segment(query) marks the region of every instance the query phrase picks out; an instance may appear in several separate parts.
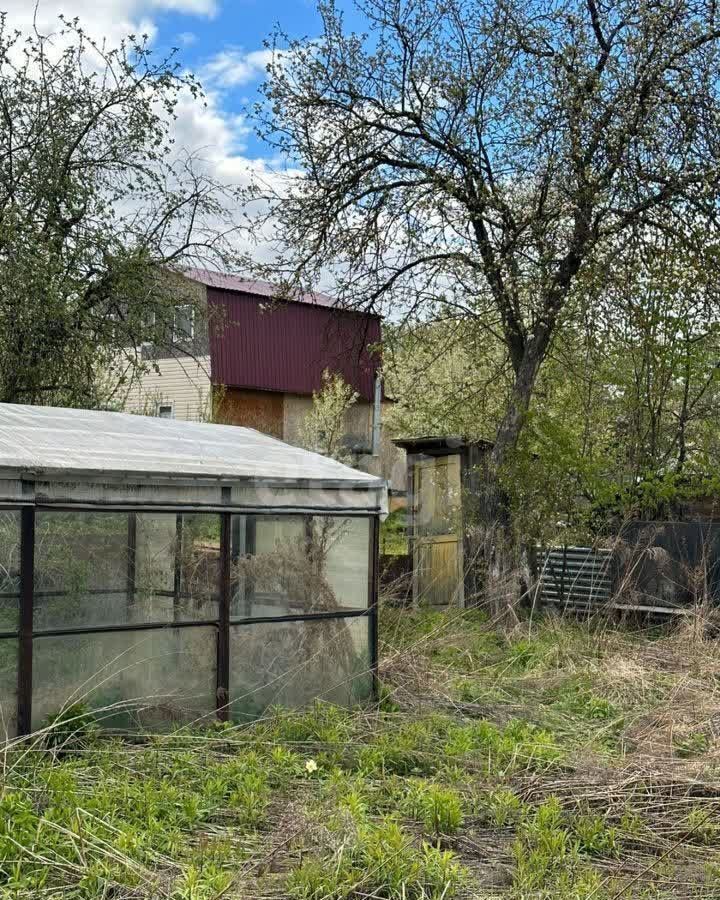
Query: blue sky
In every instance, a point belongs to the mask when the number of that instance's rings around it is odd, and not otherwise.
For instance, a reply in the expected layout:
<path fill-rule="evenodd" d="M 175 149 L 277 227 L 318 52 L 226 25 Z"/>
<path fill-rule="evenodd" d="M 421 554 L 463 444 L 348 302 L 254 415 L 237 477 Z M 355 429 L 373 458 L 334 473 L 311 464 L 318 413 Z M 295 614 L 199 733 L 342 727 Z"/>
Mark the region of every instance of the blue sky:
<path fill-rule="evenodd" d="M 177 45 L 181 63 L 200 77 L 208 92 L 208 110 L 204 113 L 196 109 L 183 108 L 178 126 L 178 143 L 193 149 L 206 148 L 221 176 L 232 180 L 246 162 L 263 161 L 268 155 L 267 149 L 257 142 L 240 115 L 244 106 L 255 98 L 264 74 L 263 44 L 278 23 L 293 37 L 314 36 L 319 33 L 320 24 L 314 0 L 40 0 L 34 13 L 35 0 L 0 0 L 0 10 L 6 12 L 11 26 L 27 29 L 36 21 L 41 30 L 47 33 L 57 28 L 59 13 L 71 18 L 77 17 L 93 37 L 115 43 L 130 32 L 149 34 L 158 52 Z M 361 20 L 347 1 L 348 22 L 361 29 Z"/>
<path fill-rule="evenodd" d="M 248 102 L 254 100 L 263 77 L 263 42 L 270 37 L 277 24 L 293 37 L 311 37 L 319 34 L 320 22 L 314 0 L 216 0 L 216 9 L 212 14 L 199 15 L 177 10 L 156 14 L 153 21 L 157 30 L 155 41 L 158 49 L 175 46 L 184 65 L 198 74 L 209 89 L 217 92 L 221 108 L 229 114 L 239 114 Z M 248 156 L 263 156 L 266 151 L 253 134 L 244 132 L 242 140 Z M 361 29 L 361 20 L 353 8 L 348 6 L 348 22 Z"/>

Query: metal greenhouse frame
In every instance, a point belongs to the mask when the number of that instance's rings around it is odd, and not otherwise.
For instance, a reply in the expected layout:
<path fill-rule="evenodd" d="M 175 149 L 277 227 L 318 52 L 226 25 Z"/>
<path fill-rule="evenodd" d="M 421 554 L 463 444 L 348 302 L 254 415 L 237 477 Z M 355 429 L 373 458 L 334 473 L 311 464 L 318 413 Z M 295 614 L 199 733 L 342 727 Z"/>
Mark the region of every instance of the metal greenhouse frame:
<path fill-rule="evenodd" d="M 129 706 L 142 726 L 171 702 L 170 721 L 195 721 L 213 715 L 223 720 L 256 713 L 269 702 L 302 703 L 317 695 L 348 702 L 376 694 L 378 530 L 387 505 L 385 482 L 248 429 L 110 413 L 0 405 L 0 515 L 6 530 L 0 529 L 0 646 L 6 670 L 0 672 L 0 699 L 6 736 L 29 734 L 43 724 L 49 701 L 105 693 L 112 715 Z M 159 691 L 142 680 L 144 672 L 161 674 Z M 144 684 L 150 695 L 126 695 Z M 188 698 L 177 692 L 187 682 Z M 16 699 L 6 694 L 16 684 Z"/>

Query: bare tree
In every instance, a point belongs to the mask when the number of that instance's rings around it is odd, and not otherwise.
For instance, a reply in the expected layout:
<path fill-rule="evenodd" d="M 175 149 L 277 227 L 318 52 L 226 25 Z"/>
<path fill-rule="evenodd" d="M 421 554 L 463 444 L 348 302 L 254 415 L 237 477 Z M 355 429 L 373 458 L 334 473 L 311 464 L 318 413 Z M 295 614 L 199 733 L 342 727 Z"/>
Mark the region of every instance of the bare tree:
<path fill-rule="evenodd" d="M 256 117 L 261 136 L 302 170 L 278 192 L 257 183 L 248 197 L 266 200 L 268 214 L 276 220 L 282 253 L 267 273 L 297 283 L 312 283 L 329 266 L 335 273 L 335 290 L 342 302 L 369 310 L 393 308 L 430 317 L 446 304 L 482 322 L 489 333 L 500 334 L 512 372 L 512 387 L 496 429 L 493 460 L 496 473 L 519 441 L 539 371 L 582 270 L 591 265 L 601 247 L 620 246 L 628 228 L 657 229 L 689 243 L 699 216 L 715 225 L 719 106 L 717 81 L 720 22 L 714 0 L 564 0 L 529 4 L 513 0 L 368 0 L 359 6 L 367 21 L 367 35 L 349 34 L 333 1 L 320 4 L 324 31 L 318 39 L 291 42 L 278 32 L 272 42 L 277 51 Z"/>

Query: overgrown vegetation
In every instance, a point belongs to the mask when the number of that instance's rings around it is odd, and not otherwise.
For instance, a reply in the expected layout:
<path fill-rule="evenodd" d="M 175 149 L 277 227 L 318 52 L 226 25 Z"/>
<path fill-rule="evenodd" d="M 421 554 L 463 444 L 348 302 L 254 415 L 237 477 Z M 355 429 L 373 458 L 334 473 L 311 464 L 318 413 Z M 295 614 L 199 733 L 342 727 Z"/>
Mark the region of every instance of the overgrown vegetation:
<path fill-rule="evenodd" d="M 478 612 L 383 611 L 382 698 L 377 709 L 344 710 L 323 703 L 295 713 L 277 709 L 250 726 L 221 725 L 126 742 L 101 733 L 84 707 L 67 710 L 50 732 L 4 751 L 0 813 L 0 896 L 70 898 L 292 898 L 296 900 L 478 898 L 585 900 L 716 897 L 720 888 L 720 818 L 715 771 L 716 739 L 713 725 L 720 710 L 720 649 L 698 629 L 634 629 L 545 618 L 502 638 Z"/>

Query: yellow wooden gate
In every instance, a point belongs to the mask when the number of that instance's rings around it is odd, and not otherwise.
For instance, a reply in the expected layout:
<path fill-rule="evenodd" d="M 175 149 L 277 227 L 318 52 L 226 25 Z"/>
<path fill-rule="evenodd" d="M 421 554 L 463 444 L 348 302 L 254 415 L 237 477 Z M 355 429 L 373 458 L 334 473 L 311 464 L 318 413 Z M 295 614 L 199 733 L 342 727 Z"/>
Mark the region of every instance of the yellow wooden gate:
<path fill-rule="evenodd" d="M 463 577 L 463 552 L 461 522 L 461 486 L 460 455 L 454 454 L 415 462 L 413 473 L 413 490 L 415 501 L 413 513 L 414 599 L 416 603 L 435 606 L 454 604 L 463 606 L 464 602 Z"/>

